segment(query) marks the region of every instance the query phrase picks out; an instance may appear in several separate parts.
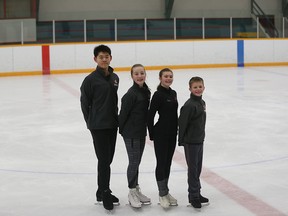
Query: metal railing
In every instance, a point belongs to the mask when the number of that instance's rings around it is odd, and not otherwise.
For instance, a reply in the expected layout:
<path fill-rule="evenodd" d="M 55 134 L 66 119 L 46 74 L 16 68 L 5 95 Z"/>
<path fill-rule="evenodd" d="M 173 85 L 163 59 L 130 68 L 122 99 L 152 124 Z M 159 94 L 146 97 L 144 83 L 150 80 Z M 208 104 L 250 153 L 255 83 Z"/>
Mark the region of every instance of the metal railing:
<path fill-rule="evenodd" d="M 252 18 L 182 18 L 160 19 L 127 19 L 95 20 L 50 21 L 40 22 L 26 22 L 22 20 L 14 20 L 14 24 L 4 25 L 0 25 L 0 44 L 11 44 L 48 43 L 81 42 L 114 41 L 157 40 L 174 40 L 193 39 L 248 38 L 264 38 L 268 35 L 259 34 L 260 24 L 259 16 L 256 20 Z M 287 37 L 287 21 L 283 19 L 283 37 Z M 8 36 L 10 32 L 12 35 Z"/>
<path fill-rule="evenodd" d="M 267 35 L 269 37 L 275 38 L 279 37 L 279 33 L 277 29 L 273 23 L 271 21 L 270 17 L 266 15 L 259 5 L 257 4 L 255 0 L 251 0 L 251 14 L 255 15 L 256 19 L 258 18 L 259 22 L 260 23 L 263 30 Z"/>

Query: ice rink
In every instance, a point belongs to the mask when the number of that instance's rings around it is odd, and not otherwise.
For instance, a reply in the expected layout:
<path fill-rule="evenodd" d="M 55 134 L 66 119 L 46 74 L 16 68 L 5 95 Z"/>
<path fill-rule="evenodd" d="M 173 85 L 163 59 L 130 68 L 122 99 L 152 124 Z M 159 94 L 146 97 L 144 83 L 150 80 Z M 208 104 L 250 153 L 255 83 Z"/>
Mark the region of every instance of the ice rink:
<path fill-rule="evenodd" d="M 177 146 L 173 161 L 169 186 L 171 194 L 177 198 L 179 206 L 164 210 L 158 205 L 158 192 L 154 173 L 155 167 L 155 156 L 152 142 L 148 138 L 140 168 L 139 182 L 143 193 L 152 199 L 152 204 L 139 210 L 132 209 L 127 202 L 128 189 L 126 175 L 128 159 L 122 137 L 118 135 L 115 157 L 112 165 L 111 188 L 114 194 L 119 197 L 121 205 L 115 208 L 112 214 L 121 216 L 134 215 L 168 215 L 247 216 L 258 215 L 273 216 L 288 215 L 288 67 L 246 67 L 240 68 L 193 69 L 174 70 L 174 82 L 171 87 L 178 92 L 179 109 L 189 97 L 188 80 L 193 76 L 200 76 L 204 79 L 206 88 L 203 97 L 207 105 L 207 122 L 202 177 L 202 194 L 210 199 L 210 205 L 203 207 L 199 212 L 188 206 L 186 165 L 182 147 Z M 14 77 L 0 77 L 0 216 L 95 216 L 107 214 L 102 206 L 95 205 L 96 177 L 96 159 L 90 133 L 87 129 L 80 109 L 79 88 L 86 74 L 32 76 Z M 120 72 L 119 100 L 132 84 L 129 72 Z M 158 84 L 158 71 L 147 71 L 147 83 L 153 94 Z"/>

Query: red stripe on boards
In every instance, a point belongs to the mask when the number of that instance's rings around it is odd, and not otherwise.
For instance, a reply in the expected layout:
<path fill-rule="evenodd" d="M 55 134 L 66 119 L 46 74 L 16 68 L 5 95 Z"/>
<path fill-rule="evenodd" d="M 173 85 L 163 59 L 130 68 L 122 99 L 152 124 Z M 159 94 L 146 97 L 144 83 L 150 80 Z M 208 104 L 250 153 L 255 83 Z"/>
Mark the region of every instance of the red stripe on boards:
<path fill-rule="evenodd" d="M 49 45 L 43 45 L 42 48 L 42 71 L 43 75 L 49 75 L 50 73 L 50 50 Z"/>

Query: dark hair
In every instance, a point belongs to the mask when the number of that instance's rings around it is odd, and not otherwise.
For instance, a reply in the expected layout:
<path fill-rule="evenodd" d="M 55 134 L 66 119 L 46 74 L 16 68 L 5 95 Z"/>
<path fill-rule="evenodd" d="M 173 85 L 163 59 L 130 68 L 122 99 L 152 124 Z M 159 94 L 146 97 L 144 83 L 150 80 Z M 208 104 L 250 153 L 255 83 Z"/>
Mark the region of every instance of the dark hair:
<path fill-rule="evenodd" d="M 134 64 L 131 68 L 130 72 L 132 77 L 133 72 L 133 69 L 136 67 L 143 67 L 145 72 L 145 67 L 141 64 Z"/>
<path fill-rule="evenodd" d="M 198 82 L 202 82 L 204 86 L 204 80 L 200 77 L 195 76 L 197 77 L 192 77 L 189 81 L 189 87 L 191 87 L 192 83 Z"/>
<path fill-rule="evenodd" d="M 109 53 L 107 54 L 111 55 L 111 50 L 108 46 L 101 44 L 103 45 L 96 46 L 94 49 L 94 57 L 97 57 L 100 52 Z"/>
<path fill-rule="evenodd" d="M 159 74 L 159 78 L 161 78 L 164 72 L 171 72 L 173 75 L 173 71 L 171 69 L 167 68 L 162 68 L 164 69 L 160 70 Z M 157 89 L 158 91 L 161 85 L 161 81 L 157 87 Z"/>

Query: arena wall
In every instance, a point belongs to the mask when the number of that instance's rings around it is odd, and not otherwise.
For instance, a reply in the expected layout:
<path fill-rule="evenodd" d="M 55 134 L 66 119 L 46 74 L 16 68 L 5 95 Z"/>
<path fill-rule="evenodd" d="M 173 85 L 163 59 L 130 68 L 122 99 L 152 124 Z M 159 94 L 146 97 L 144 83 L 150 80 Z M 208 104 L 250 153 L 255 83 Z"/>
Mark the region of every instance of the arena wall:
<path fill-rule="evenodd" d="M 106 43 L 111 49 L 113 58 L 111 64 L 117 71 L 128 71 L 133 64 L 138 63 L 145 65 L 148 70 L 157 70 L 167 66 L 173 69 L 219 67 L 265 66 L 288 65 L 288 39 L 252 39 L 240 40 L 232 39 L 224 40 L 203 40 L 159 41 L 119 42 L 112 42 Z M 102 43 L 73 43 L 69 44 L 54 44 L 32 45 L 4 46 L 0 47 L 0 76 L 27 75 L 74 73 L 80 73 L 92 71 L 95 67 L 95 63 L 93 59 L 93 51 L 94 47 Z"/>

